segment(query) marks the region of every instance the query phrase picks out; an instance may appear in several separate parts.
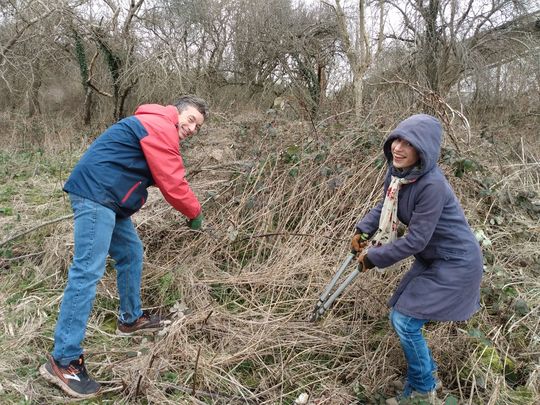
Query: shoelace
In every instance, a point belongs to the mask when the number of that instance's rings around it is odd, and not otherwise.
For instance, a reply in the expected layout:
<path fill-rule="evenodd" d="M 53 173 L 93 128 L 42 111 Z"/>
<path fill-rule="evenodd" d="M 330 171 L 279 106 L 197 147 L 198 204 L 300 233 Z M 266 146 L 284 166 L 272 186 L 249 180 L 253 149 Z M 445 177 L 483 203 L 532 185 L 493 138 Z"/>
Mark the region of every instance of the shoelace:
<path fill-rule="evenodd" d="M 67 368 L 67 370 L 70 374 L 75 375 L 81 374 L 83 376 L 87 375 L 86 374 L 86 369 L 84 365 L 84 361 L 82 357 L 80 357 L 77 361 L 76 359 L 77 364 L 73 364 L 76 362 L 71 362 Z"/>

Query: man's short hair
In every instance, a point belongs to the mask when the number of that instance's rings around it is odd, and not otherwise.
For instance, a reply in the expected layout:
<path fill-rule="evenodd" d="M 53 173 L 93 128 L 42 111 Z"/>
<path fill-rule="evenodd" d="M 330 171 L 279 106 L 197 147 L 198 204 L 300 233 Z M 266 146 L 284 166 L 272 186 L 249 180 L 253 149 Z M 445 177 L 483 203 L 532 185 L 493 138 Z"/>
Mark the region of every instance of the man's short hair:
<path fill-rule="evenodd" d="M 209 110 L 207 102 L 205 100 L 194 95 L 184 95 L 179 98 L 174 104 L 177 108 L 180 114 L 187 108 L 191 106 L 195 107 L 203 116 L 205 120 L 209 114 Z"/>

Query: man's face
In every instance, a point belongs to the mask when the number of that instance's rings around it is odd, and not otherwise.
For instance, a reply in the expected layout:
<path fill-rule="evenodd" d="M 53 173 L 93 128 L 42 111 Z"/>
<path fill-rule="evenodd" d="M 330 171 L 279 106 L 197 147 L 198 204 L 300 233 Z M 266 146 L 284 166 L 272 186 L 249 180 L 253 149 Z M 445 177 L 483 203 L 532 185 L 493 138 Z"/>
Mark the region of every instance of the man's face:
<path fill-rule="evenodd" d="M 179 138 L 181 141 L 194 134 L 198 132 L 204 121 L 204 116 L 193 106 L 189 106 L 178 114 L 178 130 Z"/>

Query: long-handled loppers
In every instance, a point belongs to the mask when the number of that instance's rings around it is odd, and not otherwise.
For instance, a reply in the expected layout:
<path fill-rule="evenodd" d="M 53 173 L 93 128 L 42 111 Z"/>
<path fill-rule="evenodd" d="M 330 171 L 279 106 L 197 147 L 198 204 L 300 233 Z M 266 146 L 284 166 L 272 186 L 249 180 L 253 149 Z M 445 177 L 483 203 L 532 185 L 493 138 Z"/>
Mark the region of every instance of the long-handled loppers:
<path fill-rule="evenodd" d="M 350 252 L 339 268 L 320 296 L 317 302 L 310 318 L 310 322 L 315 322 L 330 308 L 333 303 L 362 271 L 361 264 L 358 264 L 355 268 L 331 295 L 332 290 L 347 267 L 356 256 L 356 252 Z"/>

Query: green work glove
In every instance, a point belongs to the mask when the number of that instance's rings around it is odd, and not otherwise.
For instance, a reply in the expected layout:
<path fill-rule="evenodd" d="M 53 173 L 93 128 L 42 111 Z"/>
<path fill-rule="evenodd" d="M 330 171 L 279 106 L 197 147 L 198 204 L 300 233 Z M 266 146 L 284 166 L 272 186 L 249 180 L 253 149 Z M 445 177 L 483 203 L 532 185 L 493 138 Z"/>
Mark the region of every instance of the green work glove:
<path fill-rule="evenodd" d="M 193 230 L 200 230 L 202 226 L 204 217 L 202 213 L 200 213 L 196 218 L 188 220 L 187 223 L 188 227 Z"/>

